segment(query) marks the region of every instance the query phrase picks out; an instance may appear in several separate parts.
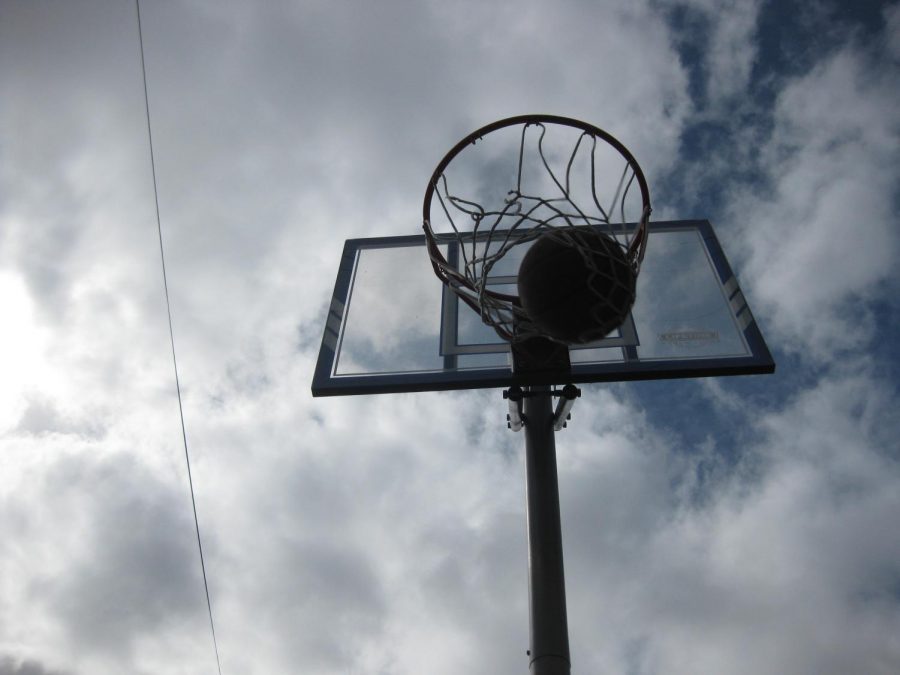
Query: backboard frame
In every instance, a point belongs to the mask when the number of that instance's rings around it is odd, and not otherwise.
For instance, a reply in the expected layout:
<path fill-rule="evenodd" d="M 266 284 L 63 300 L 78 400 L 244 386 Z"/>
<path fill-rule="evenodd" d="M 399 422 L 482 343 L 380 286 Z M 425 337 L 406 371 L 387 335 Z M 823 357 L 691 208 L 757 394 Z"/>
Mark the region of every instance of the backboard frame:
<path fill-rule="evenodd" d="M 511 386 L 550 385 L 766 374 L 774 372 L 774 361 L 709 221 L 704 220 L 650 222 L 650 247 L 653 233 L 682 229 L 696 229 L 703 240 L 709 259 L 750 353 L 746 356 L 722 356 L 678 359 L 638 360 L 635 347 L 622 346 L 625 357 L 623 361 L 584 364 L 573 362 L 569 374 L 519 373 L 500 367 L 410 372 L 383 372 L 361 375 L 339 375 L 334 372 L 343 339 L 342 330 L 360 251 L 369 248 L 421 246 L 425 255 L 426 238 L 423 234 L 346 240 L 342 254 L 312 384 L 312 395 L 318 397 L 489 388 L 503 388 Z M 684 339 L 683 335 L 672 334 L 672 339 Z M 456 234 L 448 236 L 448 241 L 455 239 Z M 429 283 L 441 283 L 432 277 Z"/>

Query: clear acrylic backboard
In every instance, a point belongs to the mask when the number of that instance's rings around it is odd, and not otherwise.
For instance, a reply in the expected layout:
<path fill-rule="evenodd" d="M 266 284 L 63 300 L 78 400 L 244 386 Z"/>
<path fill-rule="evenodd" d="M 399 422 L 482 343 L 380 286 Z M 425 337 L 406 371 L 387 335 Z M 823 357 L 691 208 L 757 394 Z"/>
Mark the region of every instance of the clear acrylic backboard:
<path fill-rule="evenodd" d="M 537 385 L 773 373 L 774 362 L 708 220 L 651 222 L 648 248 L 637 284 L 637 300 L 625 324 L 601 341 L 570 348 L 571 370 L 525 374 L 513 372 L 510 346 L 436 279 L 425 248 L 425 235 L 347 240 L 342 256 L 312 386 L 313 396 L 365 394 Z M 528 246 L 515 247 L 491 272 L 490 284 L 494 290 L 515 294 L 517 266 Z M 458 239 L 448 236 L 441 251 L 449 261 L 457 258 Z M 463 245 L 479 246 L 477 239 Z"/>

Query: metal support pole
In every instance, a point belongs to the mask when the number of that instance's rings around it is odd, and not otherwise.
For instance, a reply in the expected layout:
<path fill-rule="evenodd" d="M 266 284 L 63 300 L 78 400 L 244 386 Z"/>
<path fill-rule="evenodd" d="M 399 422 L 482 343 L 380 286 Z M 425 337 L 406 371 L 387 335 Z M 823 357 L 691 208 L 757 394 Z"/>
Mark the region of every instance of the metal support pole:
<path fill-rule="evenodd" d="M 559 497 L 553 422 L 552 397 L 549 386 L 532 387 L 524 402 L 526 458 L 526 510 L 529 553 L 530 629 L 530 663 L 529 670 L 532 675 L 570 675 L 570 665 Z"/>

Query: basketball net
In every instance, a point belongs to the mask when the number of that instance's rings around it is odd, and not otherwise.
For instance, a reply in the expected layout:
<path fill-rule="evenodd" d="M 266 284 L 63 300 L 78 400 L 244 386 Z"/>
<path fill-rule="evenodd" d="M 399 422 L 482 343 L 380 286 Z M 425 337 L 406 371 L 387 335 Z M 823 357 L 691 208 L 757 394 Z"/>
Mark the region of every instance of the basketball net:
<path fill-rule="evenodd" d="M 584 238 L 577 235 L 591 229 L 607 234 L 621 249 L 636 278 L 647 246 L 647 225 L 651 211 L 648 187 L 639 165 L 628 150 L 617 140 L 597 127 L 568 118 L 545 115 L 528 115 L 501 120 L 474 132 L 458 143 L 440 162 L 427 186 L 423 209 L 423 223 L 433 269 L 440 280 L 503 338 L 513 343 L 546 334 L 528 317 L 515 293 L 504 292 L 504 284 L 514 284 L 521 247 L 548 233 L 574 248 L 582 247 Z M 450 232 L 436 235 L 434 222 L 443 222 Z M 585 262 L 590 266 L 591 256 L 585 255 Z"/>

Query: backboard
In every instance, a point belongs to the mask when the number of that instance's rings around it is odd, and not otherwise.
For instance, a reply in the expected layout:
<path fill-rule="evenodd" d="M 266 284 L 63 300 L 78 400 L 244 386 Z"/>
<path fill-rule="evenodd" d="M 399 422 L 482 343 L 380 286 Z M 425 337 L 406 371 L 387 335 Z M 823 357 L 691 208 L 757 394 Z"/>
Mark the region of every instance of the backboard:
<path fill-rule="evenodd" d="M 343 252 L 312 385 L 313 396 L 345 395 L 538 385 L 773 373 L 774 362 L 708 220 L 650 222 L 649 243 L 637 287 L 637 299 L 625 324 L 601 341 L 570 348 L 571 371 L 552 373 L 513 373 L 510 345 L 435 278 L 422 235 L 347 240 Z M 491 270 L 489 282 L 494 290 L 515 294 L 517 267 L 528 245 L 518 246 Z M 448 261 L 459 260 L 458 236 L 437 237 Z M 477 247 L 480 241 L 472 237 L 462 245 Z"/>

